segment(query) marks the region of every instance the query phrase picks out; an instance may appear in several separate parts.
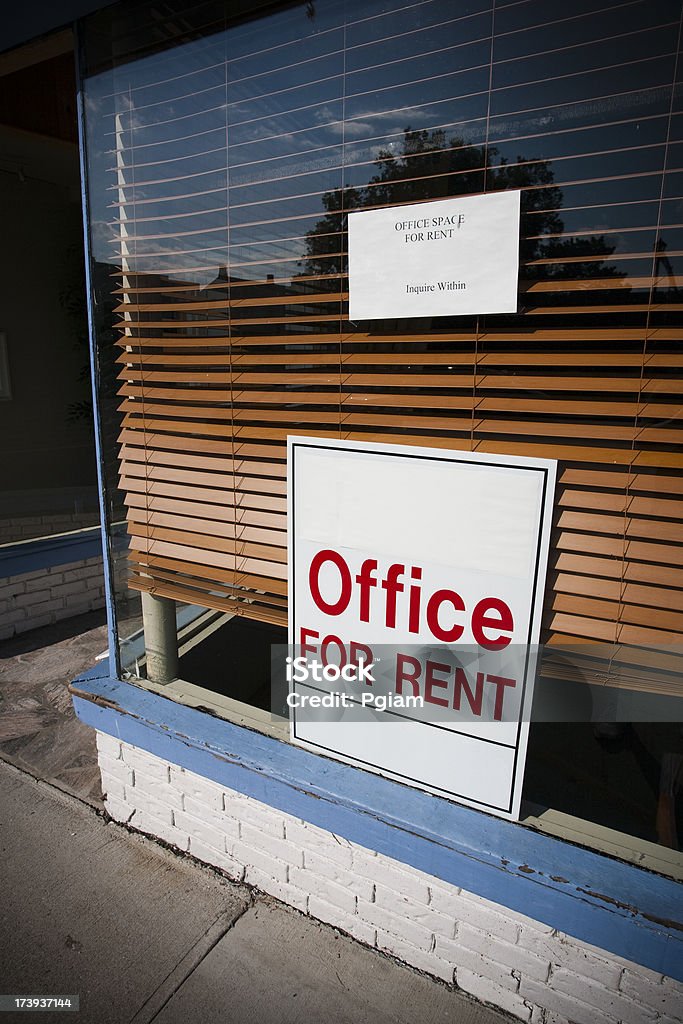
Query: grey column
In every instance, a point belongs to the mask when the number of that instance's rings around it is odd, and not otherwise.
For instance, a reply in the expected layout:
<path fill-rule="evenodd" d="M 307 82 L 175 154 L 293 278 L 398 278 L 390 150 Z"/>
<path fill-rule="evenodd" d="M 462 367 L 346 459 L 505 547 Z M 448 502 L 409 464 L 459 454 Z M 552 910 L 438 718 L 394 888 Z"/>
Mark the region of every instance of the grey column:
<path fill-rule="evenodd" d="M 151 681 L 162 684 L 168 683 L 178 677 L 178 651 L 175 600 L 153 595 L 142 591 L 142 609 L 147 671 L 147 676 Z"/>

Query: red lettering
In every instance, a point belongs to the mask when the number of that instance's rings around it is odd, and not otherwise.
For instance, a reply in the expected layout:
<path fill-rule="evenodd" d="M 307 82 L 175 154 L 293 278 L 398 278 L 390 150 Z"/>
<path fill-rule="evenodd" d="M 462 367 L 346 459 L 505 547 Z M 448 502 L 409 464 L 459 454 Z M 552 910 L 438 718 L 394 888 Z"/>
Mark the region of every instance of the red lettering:
<path fill-rule="evenodd" d="M 453 708 L 460 711 L 461 703 L 461 697 L 463 689 L 472 713 L 476 716 L 481 716 L 482 711 L 484 676 L 482 672 L 476 672 L 476 695 L 470 688 L 465 671 L 458 666 L 455 671 L 455 682 L 453 702 Z"/>
<path fill-rule="evenodd" d="M 420 688 L 418 680 L 421 670 L 421 665 L 418 659 L 411 656 L 398 653 L 396 660 L 396 681 L 395 690 L 396 694 L 403 694 L 403 683 L 408 682 L 412 685 L 413 691 L 413 696 L 419 696 L 420 692 Z M 408 665 L 413 673 L 405 670 Z"/>
<path fill-rule="evenodd" d="M 332 549 L 326 549 L 317 553 L 312 560 L 309 572 L 309 585 L 311 594 L 317 607 L 326 614 L 333 616 L 342 614 L 348 606 L 351 597 L 352 587 L 352 578 L 347 564 L 343 557 Z M 324 600 L 320 592 L 319 583 L 319 575 L 321 567 L 325 562 L 332 562 L 339 570 L 341 586 L 339 599 L 334 603 L 330 604 Z"/>
<path fill-rule="evenodd" d="M 307 653 L 315 653 L 317 647 L 312 646 L 307 643 L 308 638 L 319 639 L 320 634 L 316 631 L 301 626 L 300 635 L 300 649 L 299 656 L 306 656 Z"/>
<path fill-rule="evenodd" d="M 397 594 L 404 591 L 404 585 L 398 582 L 399 577 L 405 572 L 405 564 L 394 563 L 390 567 L 386 577 L 382 582 L 382 587 L 386 592 L 385 624 L 389 628 L 395 628 L 396 624 L 396 604 Z"/>
<path fill-rule="evenodd" d="M 506 603 L 500 599 L 492 597 L 488 597 L 479 601 L 472 614 L 472 632 L 476 642 L 481 646 L 491 650 L 499 650 L 508 646 L 511 641 L 511 636 L 505 636 L 504 633 L 513 633 L 514 627 L 512 612 Z M 499 631 L 498 635 L 492 638 L 483 633 L 485 629 Z"/>
<path fill-rule="evenodd" d="M 409 617 L 408 630 L 412 633 L 418 633 L 419 629 L 421 586 L 410 586 L 409 603 Z M 411 578 L 414 580 L 420 580 L 422 576 L 422 569 L 418 567 L 411 568 Z"/>
<path fill-rule="evenodd" d="M 454 589 L 440 589 L 430 594 L 422 586 L 423 568 L 410 565 L 408 573 L 406 563 L 392 562 L 382 576 L 377 558 L 364 558 L 357 573 L 353 574 L 345 558 L 334 549 L 323 549 L 312 558 L 309 570 L 310 593 L 317 608 L 328 616 L 340 616 L 350 608 L 362 623 L 376 623 L 389 629 L 406 628 L 409 634 L 420 634 L 422 630 L 428 630 L 437 642 L 452 644 L 462 639 L 467 628 L 475 642 L 484 649 L 494 651 L 504 649 L 512 642 L 514 623 L 512 611 L 505 601 L 496 597 L 483 597 L 473 607 Z M 325 581 L 325 598 L 321 591 L 321 571 Z M 355 604 L 354 587 L 357 588 L 357 610 Z M 335 578 L 334 568 L 338 574 L 338 582 Z M 443 605 L 450 605 L 444 612 Z M 377 607 L 383 601 L 384 608 Z"/>
<path fill-rule="evenodd" d="M 372 573 L 377 569 L 378 563 L 376 559 L 366 559 L 362 564 L 360 573 L 354 578 L 359 587 L 359 619 L 364 622 L 369 622 L 370 618 L 370 589 L 377 586 L 377 580 L 373 577 Z"/>
<path fill-rule="evenodd" d="M 494 708 L 494 720 L 500 721 L 502 717 L 502 712 L 504 696 L 506 687 L 510 687 L 514 688 L 516 685 L 516 680 L 508 678 L 487 674 L 487 681 L 496 686 L 496 694 Z"/>
<path fill-rule="evenodd" d="M 462 635 L 464 628 L 456 623 L 449 629 L 444 629 L 439 625 L 438 615 L 441 604 L 449 601 L 457 611 L 465 611 L 465 605 L 460 595 L 450 590 L 438 590 L 430 598 L 427 607 L 427 623 L 432 634 L 441 641 L 449 643 L 457 641 Z"/>
<path fill-rule="evenodd" d="M 347 662 L 346 651 L 345 647 L 340 638 L 334 635 L 329 635 L 324 638 L 321 647 L 321 657 L 323 666 L 327 666 L 330 662 L 327 657 L 328 648 L 332 645 L 336 645 L 340 653 L 340 660 L 338 664 L 340 668 L 345 666 Z M 332 662 L 334 665 L 338 662 Z"/>
<path fill-rule="evenodd" d="M 450 674 L 450 667 L 446 665 L 428 660 L 427 665 L 425 683 L 425 701 L 444 707 L 448 707 L 448 701 L 442 697 L 435 696 L 432 689 L 436 687 L 445 689 L 448 685 L 448 680 L 438 679 L 434 673 L 440 672 Z"/>

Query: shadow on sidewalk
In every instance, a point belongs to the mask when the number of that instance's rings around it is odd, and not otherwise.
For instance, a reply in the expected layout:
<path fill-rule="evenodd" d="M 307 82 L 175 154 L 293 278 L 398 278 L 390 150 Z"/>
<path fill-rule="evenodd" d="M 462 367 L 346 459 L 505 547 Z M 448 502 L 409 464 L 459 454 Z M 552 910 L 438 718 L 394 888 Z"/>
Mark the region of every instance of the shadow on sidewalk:
<path fill-rule="evenodd" d="M 92 665 L 107 646 L 106 613 L 97 610 L 22 634 L 0 644 L 0 757 L 15 764 L 35 777 L 52 783 L 82 800 L 101 807 L 101 791 L 94 732 L 76 719 L 67 685 L 73 678 Z"/>

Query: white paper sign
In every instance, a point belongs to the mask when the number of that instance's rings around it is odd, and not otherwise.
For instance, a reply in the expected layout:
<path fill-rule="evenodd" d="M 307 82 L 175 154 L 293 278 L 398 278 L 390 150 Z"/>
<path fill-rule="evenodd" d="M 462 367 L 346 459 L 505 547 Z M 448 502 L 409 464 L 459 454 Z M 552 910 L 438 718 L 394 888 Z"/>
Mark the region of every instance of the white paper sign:
<path fill-rule="evenodd" d="M 517 312 L 520 217 L 520 191 L 504 191 L 487 194 L 352 213 L 348 217 L 349 281 L 349 317 L 351 321 L 370 319 Z"/>
<path fill-rule="evenodd" d="M 305 653 L 307 675 L 290 677 L 291 739 L 297 744 L 508 818 L 518 818 L 545 579 L 556 465 L 553 461 L 403 446 L 290 437 L 288 443 L 290 643 L 295 657 Z M 379 667 L 374 680 L 331 681 L 310 677 L 311 665 L 352 664 L 359 651 Z M 343 692 L 346 702 L 312 713 L 309 699 Z M 403 695 L 419 696 L 422 704 L 406 709 L 391 702 Z"/>

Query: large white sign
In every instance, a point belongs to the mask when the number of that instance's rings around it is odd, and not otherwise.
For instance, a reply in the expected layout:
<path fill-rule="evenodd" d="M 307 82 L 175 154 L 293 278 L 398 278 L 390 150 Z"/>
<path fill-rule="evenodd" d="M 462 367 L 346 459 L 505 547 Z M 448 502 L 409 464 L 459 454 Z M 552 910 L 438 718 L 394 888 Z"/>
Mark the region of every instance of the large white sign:
<path fill-rule="evenodd" d="M 554 461 L 402 446 L 289 437 L 288 444 L 290 643 L 289 698 L 292 740 L 310 749 L 506 817 L 518 818 L 542 606 L 555 475 Z"/>
<path fill-rule="evenodd" d="M 377 318 L 395 318 L 513 312 L 517 311 L 520 203 L 520 191 L 505 191 L 481 195 L 350 213 L 348 219 L 349 281 L 349 318 L 353 321 Z"/>

